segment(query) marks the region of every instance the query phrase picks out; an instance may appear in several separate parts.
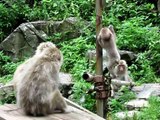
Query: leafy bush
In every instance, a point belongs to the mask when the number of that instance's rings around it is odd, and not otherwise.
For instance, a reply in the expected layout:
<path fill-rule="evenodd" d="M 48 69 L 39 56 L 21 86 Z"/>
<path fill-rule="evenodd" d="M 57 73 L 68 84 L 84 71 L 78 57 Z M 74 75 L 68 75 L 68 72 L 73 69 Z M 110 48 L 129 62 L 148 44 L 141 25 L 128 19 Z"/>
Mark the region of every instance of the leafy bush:
<path fill-rule="evenodd" d="M 8 103 L 9 104 L 10 103 L 15 104 L 16 103 L 16 99 L 15 94 L 14 92 L 8 93 L 2 92 L 4 93 L 0 93 L 0 96 L 2 96 L 2 99 L 0 99 L 0 104 Z"/>
<path fill-rule="evenodd" d="M 139 115 L 137 120 L 159 120 L 160 118 L 160 97 L 151 97 L 149 100 L 149 107 L 147 108 L 145 108 L 141 110 L 141 114 Z"/>
<path fill-rule="evenodd" d="M 124 104 L 126 102 L 127 102 L 132 99 L 135 99 L 135 95 L 136 96 L 134 92 L 130 91 L 127 87 L 122 87 L 120 91 L 119 92 L 120 95 L 119 96 L 115 98 L 110 100 L 109 103 L 110 108 L 111 106 L 111 112 L 114 113 L 122 111 L 126 111 L 127 109 Z"/>
<path fill-rule="evenodd" d="M 6 63 L 6 64 L 2 66 L 2 70 L 3 69 L 1 73 L 3 75 L 13 74 L 17 67 L 21 62 L 13 63 L 15 62 L 9 62 L 11 63 Z"/>
<path fill-rule="evenodd" d="M 0 3 L 0 15 L 1 13 L 0 20 L 0 32 L 0 41 L 1 41 L 8 35 L 17 27 L 23 22 L 41 20 L 62 20 L 68 17 L 80 17 L 85 19 L 90 20 L 90 16 L 92 16 L 94 9 L 94 0 L 89 0 L 85 1 L 81 0 L 80 1 L 74 0 L 63 0 L 53 1 L 43 0 L 40 2 L 41 1 L 36 1 L 33 8 L 30 8 L 25 2 L 25 0 L 21 0 L 13 1 L 6 0 L 4 3 Z"/>
<path fill-rule="evenodd" d="M 151 65 L 151 60 L 150 62 L 146 56 L 145 55 L 147 54 L 143 53 L 140 53 L 142 54 L 138 54 L 138 57 L 136 61 L 130 66 L 130 71 L 131 69 L 132 76 L 135 81 L 139 83 L 146 83 L 155 82 L 159 82 L 155 80 L 157 79 L 156 78 L 155 73 L 152 66 Z"/>
<path fill-rule="evenodd" d="M 88 64 L 86 59 L 85 58 L 85 54 L 87 50 L 93 48 L 94 46 L 90 44 L 87 40 L 82 37 L 80 37 L 69 41 L 65 41 L 59 44 L 61 47 L 62 52 L 64 56 L 64 62 L 62 67 L 62 71 L 68 72 L 72 74 L 73 76 L 74 81 L 73 92 L 72 96 L 70 98 L 74 101 L 78 103 L 84 107 L 93 111 L 95 110 L 95 105 L 94 107 L 95 100 L 90 98 L 93 96 L 86 94 L 86 93 L 88 89 L 89 89 L 91 85 L 90 84 L 85 82 L 82 78 L 82 74 L 86 71 L 93 71 L 89 68 L 87 68 Z"/>
<path fill-rule="evenodd" d="M 9 74 L 13 74 L 15 70 L 17 67 L 21 62 L 16 62 L 18 63 L 11 62 L 11 58 L 8 56 L 3 54 L 5 53 L 1 52 L 0 53 L 0 76 L 8 75 Z"/>
<path fill-rule="evenodd" d="M 158 70 L 160 70 L 160 64 L 157 63 L 160 63 L 160 51 L 159 53 L 160 49 L 160 38 L 158 39 L 156 40 L 158 41 L 154 41 L 150 44 L 149 51 L 148 51 L 146 56 L 148 57 L 151 62 L 151 65 L 153 68 L 157 73 L 158 77 L 160 77 L 160 74 L 158 74 Z"/>
<path fill-rule="evenodd" d="M 150 45 L 155 42 L 159 40 L 160 38 L 160 36 L 158 32 L 158 28 L 156 27 L 151 27 L 150 25 L 143 27 L 144 26 L 143 23 L 144 18 L 133 18 L 129 20 L 123 22 L 117 33 L 119 35 L 117 36 L 118 40 L 117 43 L 121 50 L 122 49 L 129 50 L 137 52 L 137 53 L 142 52 L 149 50 Z"/>
<path fill-rule="evenodd" d="M 1 50 L 0 55 L 0 76 L 4 75 L 3 72 L 3 67 L 2 69 L 3 65 L 4 65 L 8 63 L 9 62 L 11 62 L 11 58 L 8 56 L 4 55 L 4 54 Z"/>
<path fill-rule="evenodd" d="M 129 0 L 125 1 L 127 0 L 110 1 L 108 0 L 105 8 L 105 12 L 106 11 L 108 12 L 106 13 L 109 19 L 111 18 L 112 20 L 113 16 L 118 19 L 116 20 L 120 21 L 127 20 L 127 19 L 139 16 L 140 17 L 144 17 L 144 19 L 143 23 L 147 25 L 148 24 L 150 23 L 157 24 L 160 22 L 160 20 L 159 20 L 156 12 L 153 12 L 154 6 L 155 5 L 147 2 L 149 1 L 143 1 Z M 115 22 L 114 20 L 113 22 Z"/>
<path fill-rule="evenodd" d="M 130 68 L 134 80 L 139 81 L 140 83 L 159 82 L 154 78 L 156 78 L 155 74 L 156 72 L 160 67 L 160 66 L 156 64 L 160 62 L 158 58 L 159 58 L 159 54 L 158 50 L 160 50 L 160 48 L 158 44 L 160 39 L 160 35 L 157 27 L 151 27 L 151 25 L 145 26 L 144 26 L 143 22 L 144 18 L 140 17 L 136 17 L 138 18 L 133 18 L 129 20 L 126 21 L 126 20 L 122 22 L 123 24 L 118 28 L 119 30 L 117 33 L 117 37 L 118 39 L 117 44 L 119 48 L 120 49 L 134 51 L 138 56 L 137 60 L 134 62 Z"/>

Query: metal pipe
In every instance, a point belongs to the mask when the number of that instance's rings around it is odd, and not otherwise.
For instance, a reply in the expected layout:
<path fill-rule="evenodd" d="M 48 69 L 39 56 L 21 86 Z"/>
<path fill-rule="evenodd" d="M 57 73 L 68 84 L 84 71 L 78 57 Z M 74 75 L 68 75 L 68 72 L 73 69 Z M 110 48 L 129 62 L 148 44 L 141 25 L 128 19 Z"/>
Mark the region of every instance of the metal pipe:
<path fill-rule="evenodd" d="M 84 72 L 82 76 L 82 78 L 88 82 L 89 82 L 93 81 L 94 77 L 94 76 L 86 72 Z"/>

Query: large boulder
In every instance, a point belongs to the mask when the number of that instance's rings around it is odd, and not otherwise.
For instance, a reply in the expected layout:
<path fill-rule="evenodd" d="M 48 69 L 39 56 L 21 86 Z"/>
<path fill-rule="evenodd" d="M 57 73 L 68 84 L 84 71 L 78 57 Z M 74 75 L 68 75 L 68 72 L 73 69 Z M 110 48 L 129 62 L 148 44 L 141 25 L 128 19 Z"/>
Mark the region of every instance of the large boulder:
<path fill-rule="evenodd" d="M 79 21 L 77 18 L 72 17 L 62 21 L 40 21 L 30 22 L 24 23 L 17 27 L 0 45 L 0 50 L 3 50 L 5 53 L 13 58 L 13 60 L 27 58 L 25 57 L 29 57 L 34 54 L 34 52 L 36 48 L 40 42 L 46 41 L 48 35 L 49 36 L 55 36 L 53 42 L 57 42 L 61 41 L 65 39 L 70 39 L 75 38 L 80 36 L 82 30 L 80 28 L 86 24 L 81 24 L 81 27 L 80 27 Z M 57 38 L 56 35 L 59 35 Z"/>

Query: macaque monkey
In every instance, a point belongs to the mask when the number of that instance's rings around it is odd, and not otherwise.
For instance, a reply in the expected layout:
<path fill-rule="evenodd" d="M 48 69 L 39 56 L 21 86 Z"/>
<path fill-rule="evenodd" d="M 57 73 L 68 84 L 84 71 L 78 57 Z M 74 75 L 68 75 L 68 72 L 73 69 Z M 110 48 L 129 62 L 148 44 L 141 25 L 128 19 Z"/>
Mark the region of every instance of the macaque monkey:
<path fill-rule="evenodd" d="M 14 79 L 7 84 L 12 85 L 14 85 L 14 89 L 16 89 L 17 83 L 18 82 L 20 77 L 18 77 L 22 75 L 20 73 L 24 71 L 28 65 L 29 63 L 30 65 L 30 61 L 33 61 L 34 57 L 33 57 L 31 58 L 30 58 L 27 60 L 22 64 L 18 66 L 14 74 L 13 78 Z M 36 52 L 34 56 L 40 55 L 44 49 L 51 47 L 56 47 L 55 44 L 54 44 L 51 42 L 42 42 L 37 48 Z"/>
<path fill-rule="evenodd" d="M 118 62 L 118 66 L 117 64 L 114 69 L 114 73 L 116 74 L 116 79 L 123 80 L 128 82 L 132 82 L 132 81 L 128 74 L 128 66 L 125 60 L 121 60 Z"/>
<path fill-rule="evenodd" d="M 118 63 L 118 62 L 120 59 L 120 55 L 118 51 L 118 49 L 116 45 L 116 35 L 112 25 L 108 26 L 110 27 L 105 27 L 101 29 L 99 34 L 97 38 L 99 44 L 106 52 L 107 62 L 107 66 L 106 64 L 108 71 L 109 69 L 109 73 L 110 73 L 112 78 L 115 78 L 116 76 L 114 72 L 114 68 Z"/>
<path fill-rule="evenodd" d="M 114 74 L 115 72 L 116 78 L 114 79 L 112 79 L 112 85 L 111 83 L 112 91 L 112 95 L 113 97 L 115 93 L 114 92 L 119 90 L 121 86 L 125 85 L 128 86 L 133 87 L 135 84 L 129 76 L 128 71 L 128 66 L 125 60 L 120 60 L 119 62 L 118 60 L 118 64 L 115 66 L 114 70 Z"/>
<path fill-rule="evenodd" d="M 61 112 L 70 112 L 67 105 L 58 88 L 59 86 L 59 72 L 62 64 L 63 58 L 61 52 L 53 43 L 49 42 L 45 42 L 43 43 L 42 43 L 37 47 L 36 54 L 31 58 L 18 67 L 14 75 L 14 78 L 16 82 L 17 80 L 16 86 L 17 96 L 16 94 L 17 99 L 17 103 L 20 108 L 22 108 L 27 115 L 40 116 L 41 116 L 53 113 L 57 110 Z"/>
<path fill-rule="evenodd" d="M 37 48 L 36 53 L 34 54 L 38 55 L 42 53 L 42 51 L 46 49 L 47 48 L 57 47 L 55 46 L 56 45 L 51 42 L 42 42 Z"/>

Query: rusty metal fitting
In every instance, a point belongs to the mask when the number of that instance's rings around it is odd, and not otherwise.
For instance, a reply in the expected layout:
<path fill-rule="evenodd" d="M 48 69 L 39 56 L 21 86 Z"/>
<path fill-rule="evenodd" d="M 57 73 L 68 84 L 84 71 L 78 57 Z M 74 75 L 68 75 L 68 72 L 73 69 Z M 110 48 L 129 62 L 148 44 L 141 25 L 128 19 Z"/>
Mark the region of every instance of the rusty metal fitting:
<path fill-rule="evenodd" d="M 82 75 L 82 76 L 84 80 L 86 80 L 88 82 L 93 82 L 94 83 L 94 87 L 90 90 L 89 91 L 91 92 L 96 91 L 96 99 L 107 99 L 109 94 L 108 94 L 110 90 L 110 88 L 108 88 L 108 84 L 106 84 L 106 80 L 104 79 L 108 79 L 102 75 L 92 75 L 86 72 Z"/>
<path fill-rule="evenodd" d="M 100 86 L 95 85 L 95 91 L 105 91 L 106 89 L 104 85 L 98 85 Z"/>
<path fill-rule="evenodd" d="M 96 92 L 96 99 L 107 99 L 108 97 L 107 92 L 105 91 L 99 91 L 101 92 Z"/>
<path fill-rule="evenodd" d="M 104 82 L 104 77 L 101 75 L 96 75 L 95 77 L 94 75 L 93 81 L 96 83 L 100 83 Z"/>
<path fill-rule="evenodd" d="M 92 82 L 94 78 L 94 76 L 86 72 L 84 72 L 82 76 L 82 78 L 88 82 Z"/>

